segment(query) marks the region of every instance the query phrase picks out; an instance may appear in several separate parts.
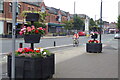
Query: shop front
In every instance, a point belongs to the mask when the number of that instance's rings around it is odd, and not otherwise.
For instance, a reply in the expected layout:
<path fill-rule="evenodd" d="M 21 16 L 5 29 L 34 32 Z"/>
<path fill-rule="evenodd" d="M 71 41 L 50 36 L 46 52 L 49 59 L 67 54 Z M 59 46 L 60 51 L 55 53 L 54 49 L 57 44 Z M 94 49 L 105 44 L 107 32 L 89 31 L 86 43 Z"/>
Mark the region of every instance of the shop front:
<path fill-rule="evenodd" d="M 51 33 L 58 33 L 63 32 L 64 26 L 64 24 L 54 23 L 48 23 L 48 32 Z"/>

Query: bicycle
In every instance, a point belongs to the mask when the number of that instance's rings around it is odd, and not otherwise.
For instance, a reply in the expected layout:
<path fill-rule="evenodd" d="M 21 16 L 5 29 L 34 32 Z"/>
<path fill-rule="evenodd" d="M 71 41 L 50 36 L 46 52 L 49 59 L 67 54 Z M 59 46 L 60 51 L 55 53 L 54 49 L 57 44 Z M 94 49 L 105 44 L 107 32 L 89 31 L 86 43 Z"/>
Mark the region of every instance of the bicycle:
<path fill-rule="evenodd" d="M 78 38 L 73 38 L 73 47 L 77 46 L 78 48 L 79 42 Z"/>

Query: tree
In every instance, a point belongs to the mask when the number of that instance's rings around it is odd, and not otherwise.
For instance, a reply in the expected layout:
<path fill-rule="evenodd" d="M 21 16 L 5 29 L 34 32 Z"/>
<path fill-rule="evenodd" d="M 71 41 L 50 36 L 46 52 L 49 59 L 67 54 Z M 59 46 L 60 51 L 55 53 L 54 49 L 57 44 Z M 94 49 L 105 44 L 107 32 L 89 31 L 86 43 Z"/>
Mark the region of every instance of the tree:
<path fill-rule="evenodd" d="M 95 26 L 97 29 L 97 26 L 94 20 L 92 19 L 94 18 L 91 18 L 89 24 L 89 29 L 92 30 Z"/>
<path fill-rule="evenodd" d="M 76 30 L 82 30 L 83 31 L 84 30 L 84 26 L 85 26 L 83 19 L 82 21 L 81 18 L 76 15 L 74 15 L 73 22 L 74 20 L 73 25 L 74 25 L 73 29 Z"/>
<path fill-rule="evenodd" d="M 119 32 L 120 30 L 120 14 L 118 17 L 117 25 Z"/>
<path fill-rule="evenodd" d="M 71 21 L 63 21 L 64 25 L 65 23 L 64 28 L 67 30 L 71 30 L 73 27 L 73 20 L 69 20 Z"/>

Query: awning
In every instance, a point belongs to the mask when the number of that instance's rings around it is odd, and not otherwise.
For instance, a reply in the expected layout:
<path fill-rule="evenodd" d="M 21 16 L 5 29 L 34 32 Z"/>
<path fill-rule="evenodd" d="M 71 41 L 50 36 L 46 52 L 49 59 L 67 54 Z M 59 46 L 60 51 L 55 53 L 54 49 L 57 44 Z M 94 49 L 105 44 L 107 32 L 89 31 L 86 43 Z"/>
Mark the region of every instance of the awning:
<path fill-rule="evenodd" d="M 48 23 L 48 25 L 53 26 L 64 26 L 66 24 L 62 24 L 54 23 Z"/>

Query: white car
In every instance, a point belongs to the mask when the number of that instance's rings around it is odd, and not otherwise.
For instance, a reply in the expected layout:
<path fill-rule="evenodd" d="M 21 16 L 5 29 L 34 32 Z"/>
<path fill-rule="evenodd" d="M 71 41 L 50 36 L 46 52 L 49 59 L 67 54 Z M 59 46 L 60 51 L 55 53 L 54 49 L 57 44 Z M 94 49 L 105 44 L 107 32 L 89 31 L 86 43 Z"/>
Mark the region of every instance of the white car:
<path fill-rule="evenodd" d="M 120 34 L 116 33 L 118 34 L 115 34 L 114 39 L 120 39 Z"/>

